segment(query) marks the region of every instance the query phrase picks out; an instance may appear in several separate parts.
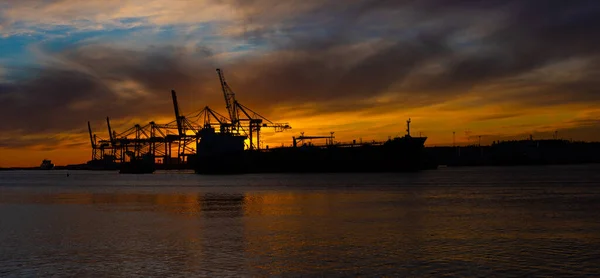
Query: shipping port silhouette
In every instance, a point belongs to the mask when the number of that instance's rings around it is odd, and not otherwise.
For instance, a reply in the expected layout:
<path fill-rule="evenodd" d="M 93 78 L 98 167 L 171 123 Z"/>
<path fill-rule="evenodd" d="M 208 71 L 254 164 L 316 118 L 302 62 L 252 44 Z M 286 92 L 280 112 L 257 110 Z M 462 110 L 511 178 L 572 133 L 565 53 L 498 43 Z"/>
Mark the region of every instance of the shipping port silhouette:
<path fill-rule="evenodd" d="M 111 128 L 110 117 L 106 118 L 108 138 L 102 138 L 93 132 L 91 124 L 87 123 L 92 158 L 85 164 L 47 167 L 48 162 L 39 167 L 2 169 L 47 169 L 96 170 L 118 170 L 122 173 L 152 173 L 158 170 L 191 169 L 200 174 L 286 173 L 341 172 L 411 172 L 436 169 L 440 166 L 499 166 L 600 163 L 600 142 L 587 142 L 559 139 L 556 135 L 551 139 L 535 139 L 531 136 L 522 140 L 495 141 L 490 145 L 481 145 L 481 136 L 479 144 L 425 147 L 427 137 L 411 135 L 411 119 L 406 120 L 406 134 L 400 137 L 390 138 L 386 141 L 352 142 L 337 142 L 333 132 L 327 135 L 306 135 L 302 132 L 299 136 L 291 136 L 291 145 L 278 147 L 264 147 L 260 139 L 262 130 L 271 130 L 275 132 L 285 132 L 293 128 L 287 123 L 275 123 L 236 100 L 236 95 L 225 79 L 224 70 L 216 69 L 225 102 L 226 116 L 207 106 L 198 111 L 183 115 L 180 110 L 176 90 L 171 90 L 171 96 L 175 121 L 164 124 L 160 124 L 153 121 L 145 125 L 136 125 L 120 133 Z"/>

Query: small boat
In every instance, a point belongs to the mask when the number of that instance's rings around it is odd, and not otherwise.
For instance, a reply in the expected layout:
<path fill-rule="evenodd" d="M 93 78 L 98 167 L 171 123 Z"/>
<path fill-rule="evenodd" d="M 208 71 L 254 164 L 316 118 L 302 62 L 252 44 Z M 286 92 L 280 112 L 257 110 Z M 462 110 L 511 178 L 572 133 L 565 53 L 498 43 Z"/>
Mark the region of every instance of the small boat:
<path fill-rule="evenodd" d="M 55 166 L 51 161 L 52 160 L 44 159 L 41 164 L 40 167 L 40 169 L 45 170 L 50 170 L 54 169 L 54 165 Z"/>

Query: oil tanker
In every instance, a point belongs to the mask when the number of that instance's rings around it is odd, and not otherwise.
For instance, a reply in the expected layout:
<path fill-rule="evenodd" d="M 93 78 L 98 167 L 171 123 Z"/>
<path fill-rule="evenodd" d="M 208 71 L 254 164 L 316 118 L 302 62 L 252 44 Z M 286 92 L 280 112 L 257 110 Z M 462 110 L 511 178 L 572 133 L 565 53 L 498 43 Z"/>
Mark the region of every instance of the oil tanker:
<path fill-rule="evenodd" d="M 437 168 L 426 157 L 424 151 L 424 143 L 428 137 L 411 137 L 410 132 L 410 118 L 407 122 L 407 135 L 390 139 L 385 142 L 375 143 L 369 143 L 333 144 L 333 140 L 324 145 L 304 144 L 298 147 L 295 137 L 293 146 L 258 150 L 244 150 L 244 143 L 247 137 L 239 134 L 218 133 L 213 129 L 209 128 L 202 130 L 201 139 L 197 145 L 197 154 L 191 162 L 197 174 L 232 174 L 255 173 L 324 173 L 347 172 L 411 172 L 426 169 Z"/>

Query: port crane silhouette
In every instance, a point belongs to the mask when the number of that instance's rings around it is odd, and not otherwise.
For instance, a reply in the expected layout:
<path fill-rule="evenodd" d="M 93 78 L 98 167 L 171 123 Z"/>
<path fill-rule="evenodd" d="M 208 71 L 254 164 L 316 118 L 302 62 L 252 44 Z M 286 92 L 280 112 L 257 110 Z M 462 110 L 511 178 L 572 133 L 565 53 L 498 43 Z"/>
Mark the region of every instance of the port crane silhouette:
<path fill-rule="evenodd" d="M 292 128 L 288 123 L 275 123 L 270 120 L 238 102 L 235 98 L 235 94 L 227 82 L 223 70 L 217 68 L 216 71 L 218 75 L 223 93 L 231 125 L 230 132 L 247 133 L 249 140 L 249 150 L 260 149 L 260 132 L 261 128 L 273 128 L 275 132 L 281 132 Z M 254 133 L 256 136 L 256 143 L 254 143 Z M 247 126 L 243 125 L 242 122 L 247 123 Z M 249 130 L 246 132 L 246 128 Z"/>
<path fill-rule="evenodd" d="M 103 139 L 92 132 L 91 124 L 88 120 L 88 130 L 92 150 L 91 161 L 101 166 L 105 163 L 124 162 L 130 158 L 138 158 L 146 155 L 150 155 L 166 164 L 179 164 L 184 163 L 192 156 L 196 154 L 196 145 L 202 138 L 203 131 L 218 128 L 221 133 L 226 134 L 247 136 L 249 143 L 245 146 L 251 150 L 260 150 L 261 143 L 260 138 L 261 129 L 267 128 L 272 129 L 276 132 L 281 132 L 291 128 L 288 123 L 275 123 L 236 100 L 234 92 L 227 82 L 222 70 L 217 69 L 218 75 L 225 101 L 227 112 L 225 116 L 207 106 L 198 111 L 185 115 L 181 112 L 177 97 L 176 90 L 171 90 L 173 109 L 175 120 L 164 124 L 160 124 L 153 121 L 144 125 L 136 124 L 132 127 L 119 133 L 112 128 L 109 117 L 106 118 L 106 124 L 108 129 L 109 139 Z M 177 149 L 176 158 L 171 155 Z"/>

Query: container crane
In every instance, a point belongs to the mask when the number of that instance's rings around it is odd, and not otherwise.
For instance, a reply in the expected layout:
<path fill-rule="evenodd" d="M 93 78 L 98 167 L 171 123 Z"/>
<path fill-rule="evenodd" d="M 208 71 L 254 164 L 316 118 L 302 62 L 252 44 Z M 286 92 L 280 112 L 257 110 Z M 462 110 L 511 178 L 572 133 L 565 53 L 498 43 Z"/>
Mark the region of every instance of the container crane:
<path fill-rule="evenodd" d="M 106 118 L 106 119 L 109 137 L 109 141 L 110 145 L 109 149 L 110 151 L 110 157 L 108 157 L 105 155 L 103 155 L 105 159 L 109 158 L 109 159 L 114 161 L 116 157 L 116 150 L 117 152 L 116 145 L 116 132 L 112 130 L 109 117 Z"/>
<path fill-rule="evenodd" d="M 109 117 L 106 118 L 108 130 L 111 146 L 114 146 L 115 144 L 115 138 L 113 132 L 111 128 L 110 121 Z"/>
<path fill-rule="evenodd" d="M 198 140 L 198 128 L 191 123 L 187 120 L 186 116 L 181 115 L 179 107 L 175 90 L 171 90 L 172 98 L 178 133 L 178 161 L 184 161 L 181 159 L 194 153 L 190 147 L 191 143 Z M 193 135 L 187 133 L 192 130 Z M 187 149 L 189 153 L 185 153 Z"/>
<path fill-rule="evenodd" d="M 231 126 L 231 131 L 233 132 L 239 129 L 240 122 L 239 121 L 239 114 L 237 110 L 237 104 L 236 106 L 237 101 L 235 99 L 235 94 L 232 89 L 228 85 L 223 72 L 221 69 L 217 68 L 216 71 L 219 77 L 220 82 L 221 86 L 223 92 L 227 110 L 230 118 Z"/>
<path fill-rule="evenodd" d="M 88 130 L 90 138 L 90 140 L 92 148 L 92 160 L 97 160 L 102 159 L 102 153 L 99 154 L 98 150 L 100 149 L 97 143 L 97 139 L 96 135 L 92 133 L 92 130 L 90 122 L 88 120 Z"/>

